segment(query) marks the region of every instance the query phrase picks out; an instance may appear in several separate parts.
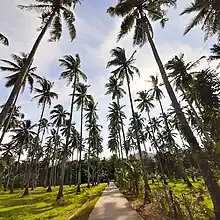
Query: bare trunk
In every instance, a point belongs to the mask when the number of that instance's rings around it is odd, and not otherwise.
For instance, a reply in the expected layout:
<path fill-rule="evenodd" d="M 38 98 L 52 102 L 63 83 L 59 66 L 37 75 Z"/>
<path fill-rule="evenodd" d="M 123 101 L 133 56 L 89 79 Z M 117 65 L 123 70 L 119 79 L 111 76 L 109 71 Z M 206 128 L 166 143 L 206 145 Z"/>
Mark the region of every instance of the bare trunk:
<path fill-rule="evenodd" d="M 83 109 L 84 105 L 83 104 L 84 100 L 82 100 L 81 113 L 81 122 L 80 135 L 81 139 L 80 137 L 80 143 L 79 156 L 79 160 L 78 167 L 79 165 L 78 170 L 78 181 L 77 188 L 77 192 L 78 192 L 82 191 L 80 190 L 81 180 L 81 168 L 82 164 L 80 163 L 82 163 L 81 159 L 82 149 L 82 142 L 83 128 L 82 130 L 83 126 Z"/>

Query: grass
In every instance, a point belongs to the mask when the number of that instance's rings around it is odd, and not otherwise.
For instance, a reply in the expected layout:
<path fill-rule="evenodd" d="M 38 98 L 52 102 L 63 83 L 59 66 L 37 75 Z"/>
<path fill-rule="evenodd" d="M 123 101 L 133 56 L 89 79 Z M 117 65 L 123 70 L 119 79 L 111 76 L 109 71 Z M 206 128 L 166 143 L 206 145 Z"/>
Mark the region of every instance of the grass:
<path fill-rule="evenodd" d="M 190 180 L 193 185 L 192 189 L 188 187 L 182 180 L 176 180 L 168 181 L 168 186 L 167 190 L 171 189 L 175 198 L 179 201 L 179 205 L 185 213 L 187 211 L 182 207 L 186 205 L 184 204 L 182 195 L 184 194 L 188 200 L 190 204 L 190 206 L 193 211 L 195 219 L 208 219 L 208 215 L 211 217 L 213 213 L 213 205 L 209 194 L 207 190 L 204 185 L 203 181 L 199 181 L 193 182 L 190 178 Z M 158 209 L 158 205 L 157 201 L 149 205 L 142 206 L 143 202 L 143 190 L 141 192 L 139 196 L 132 192 L 125 190 L 121 190 L 125 196 L 130 202 L 134 209 L 136 209 L 143 218 L 150 220 L 161 219 L 161 216 L 164 216 L 163 209 L 162 212 Z M 152 195 L 156 195 L 154 194 L 160 192 L 164 193 L 164 190 L 160 181 L 156 181 L 153 183 L 149 180 L 149 185 L 152 191 Z M 202 213 L 201 207 L 205 208 Z M 141 188 L 143 189 L 143 183 L 141 183 Z M 204 215 L 207 214 L 207 216 Z"/>
<path fill-rule="evenodd" d="M 76 193 L 76 189 L 75 186 L 64 186 L 64 200 L 61 200 L 59 203 L 55 201 L 58 187 L 52 188 L 53 192 L 47 193 L 43 187 L 38 187 L 28 196 L 22 198 L 22 190 L 15 190 L 15 194 L 10 194 L 7 192 L 0 191 L 0 220 L 4 220 L 8 219 L 15 220 L 44 220 L 48 219 L 59 220 L 65 220 L 70 218 L 70 216 L 72 220 L 86 220 L 105 187 L 105 184 L 100 184 L 87 190 L 86 184 L 81 186 L 81 193 Z M 83 218 L 78 218 L 79 215 Z"/>

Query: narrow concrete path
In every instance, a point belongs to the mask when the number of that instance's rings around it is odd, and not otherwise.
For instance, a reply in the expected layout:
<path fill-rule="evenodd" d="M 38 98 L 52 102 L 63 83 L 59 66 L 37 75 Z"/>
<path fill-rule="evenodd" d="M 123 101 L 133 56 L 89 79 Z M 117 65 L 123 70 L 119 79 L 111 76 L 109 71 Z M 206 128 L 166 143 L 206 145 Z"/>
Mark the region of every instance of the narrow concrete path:
<path fill-rule="evenodd" d="M 118 189 L 115 185 L 114 183 L 110 183 L 110 186 L 106 187 L 102 195 L 96 204 L 92 212 L 89 217 L 89 220 L 140 220 L 142 219 L 135 210 L 133 210 L 126 198 L 120 193 Z"/>

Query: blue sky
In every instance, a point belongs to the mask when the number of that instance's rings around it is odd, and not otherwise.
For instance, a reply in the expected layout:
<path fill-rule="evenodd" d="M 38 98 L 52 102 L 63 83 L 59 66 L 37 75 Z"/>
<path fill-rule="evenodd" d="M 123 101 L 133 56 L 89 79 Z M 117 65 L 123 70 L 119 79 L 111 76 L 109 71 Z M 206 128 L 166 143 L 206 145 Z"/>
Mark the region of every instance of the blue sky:
<path fill-rule="evenodd" d="M 75 42 L 70 42 L 65 27 L 61 41 L 58 43 L 51 43 L 47 42 L 48 36 L 45 36 L 35 58 L 34 65 L 37 66 L 37 73 L 46 77 L 55 83 L 54 89 L 59 95 L 59 101 L 54 101 L 53 105 L 59 103 L 63 104 L 66 109 L 69 110 L 70 94 L 71 88 L 66 87 L 65 81 L 58 80 L 61 72 L 58 61 L 63 55 L 79 53 L 82 61 L 82 70 L 88 75 L 88 82 L 91 86 L 89 91 L 98 103 L 100 122 L 103 126 L 102 134 L 104 139 L 104 156 L 108 156 L 109 152 L 106 146 L 108 139 L 108 133 L 106 116 L 110 99 L 104 95 L 105 91 L 104 86 L 109 76 L 109 70 L 106 70 L 106 64 L 110 57 L 108 52 L 116 46 L 124 47 L 128 53 L 132 53 L 134 49 L 132 46 L 132 34 L 130 34 L 118 43 L 116 43 L 116 38 L 120 25 L 120 19 L 110 17 L 106 12 L 108 7 L 115 4 L 116 0 L 97 0 L 95 1 L 85 0 L 77 8 L 75 13 L 76 17 L 76 24 L 77 36 Z M 189 4 L 189 0 L 179 1 L 177 8 L 169 10 L 169 20 L 165 28 L 161 29 L 160 25 L 154 24 L 155 34 L 155 41 L 163 62 L 164 63 L 180 52 L 184 53 L 186 60 L 190 61 L 195 60 L 202 55 L 208 55 L 210 45 L 214 42 L 214 38 L 204 44 L 203 34 L 198 27 L 196 28 L 186 36 L 183 36 L 184 28 L 191 18 L 188 16 L 180 17 L 179 15 L 183 8 Z M 38 32 L 36 31 L 40 21 L 37 14 L 33 14 L 19 10 L 15 5 L 22 4 L 28 4 L 31 0 L 1 0 L 0 15 L 0 32 L 8 36 L 10 43 L 10 47 L 0 46 L 0 58 L 5 59 L 9 59 L 11 53 L 28 52 L 37 36 Z M 142 89 L 148 89 L 150 85 L 145 82 L 151 75 L 158 74 L 158 69 L 148 45 L 138 50 L 136 65 L 141 70 L 141 78 L 135 77 L 132 86 L 132 93 L 135 98 L 136 92 Z M 34 123 L 38 121 L 40 109 L 36 107 L 36 103 L 29 101 L 34 94 L 29 94 L 28 87 L 25 92 L 20 96 L 19 101 L 23 111 L 26 115 L 26 119 L 32 119 Z M 6 73 L 0 73 L 0 80 L 1 91 L 0 96 L 0 104 L 4 103 L 10 91 L 4 87 Z M 151 116 L 157 116 L 160 112 L 158 106 L 151 112 Z M 76 127 L 79 128 L 79 114 L 75 112 L 74 119 L 76 122 Z M 162 101 L 167 108 L 170 104 L 169 99 L 166 98 Z M 129 106 L 127 97 L 125 97 L 122 102 Z M 127 107 L 125 111 L 128 117 L 130 117 L 130 111 Z M 200 66 L 204 68 L 207 64 L 204 61 Z"/>

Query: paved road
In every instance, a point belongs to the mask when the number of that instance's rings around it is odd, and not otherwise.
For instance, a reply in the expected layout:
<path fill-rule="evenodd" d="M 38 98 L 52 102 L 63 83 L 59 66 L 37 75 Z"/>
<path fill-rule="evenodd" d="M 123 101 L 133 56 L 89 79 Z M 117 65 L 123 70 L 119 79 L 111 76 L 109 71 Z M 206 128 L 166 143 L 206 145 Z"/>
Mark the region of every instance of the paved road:
<path fill-rule="evenodd" d="M 110 183 L 110 186 L 105 189 L 102 195 L 96 204 L 92 212 L 89 217 L 89 220 L 141 220 L 141 218 L 137 213 L 135 210 L 133 210 L 126 198 L 121 194 L 117 188 L 114 183 Z"/>

